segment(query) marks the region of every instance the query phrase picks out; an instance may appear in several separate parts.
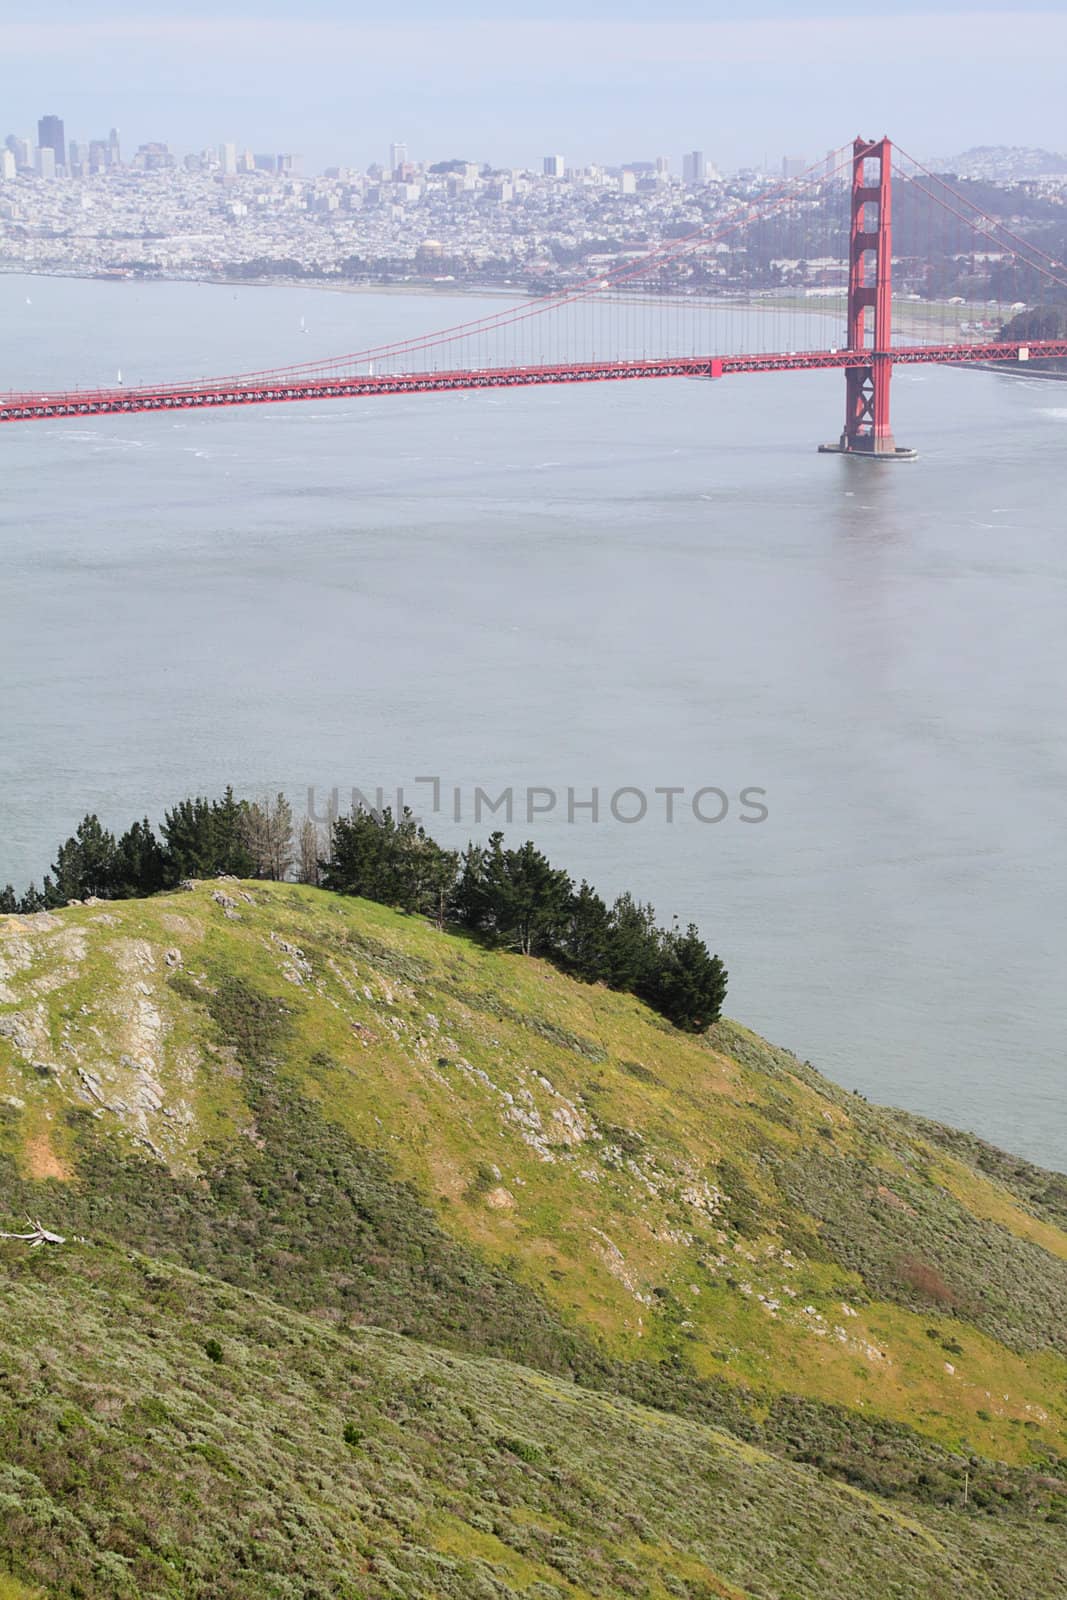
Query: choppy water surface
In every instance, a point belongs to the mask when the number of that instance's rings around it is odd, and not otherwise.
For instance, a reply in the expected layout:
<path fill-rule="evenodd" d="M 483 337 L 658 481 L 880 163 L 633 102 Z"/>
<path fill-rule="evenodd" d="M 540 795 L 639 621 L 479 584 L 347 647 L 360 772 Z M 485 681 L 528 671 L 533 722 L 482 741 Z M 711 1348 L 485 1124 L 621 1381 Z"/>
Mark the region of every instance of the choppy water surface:
<path fill-rule="evenodd" d="M 981 372 L 901 371 L 894 380 L 898 440 L 922 449 L 918 463 L 884 468 L 816 456 L 813 445 L 838 431 L 844 383 L 833 373 L 349 402 L 191 416 L 15 426 L 1 430 L 0 566 L 3 576 L 0 881 L 41 875 L 56 842 L 88 808 L 117 825 L 191 790 L 374 786 L 439 775 L 445 812 L 426 818 L 442 838 L 470 835 L 474 787 L 557 790 L 559 807 L 528 828 L 555 857 L 609 892 L 630 886 L 668 918 L 695 919 L 731 967 L 730 1011 L 866 1094 L 951 1120 L 1048 1164 L 1067 1165 L 1064 814 L 1067 386 Z M 475 314 L 466 299 L 0 278 L 6 388 L 243 370 L 366 346 Z M 670 825 L 654 789 L 765 788 L 768 821 L 699 824 L 682 799 Z M 649 794 L 649 816 L 631 825 L 612 820 L 606 801 L 623 784 Z M 602 794 L 602 819 L 566 821 L 567 787 Z M 461 788 L 461 823 L 451 822 L 452 786 Z"/>

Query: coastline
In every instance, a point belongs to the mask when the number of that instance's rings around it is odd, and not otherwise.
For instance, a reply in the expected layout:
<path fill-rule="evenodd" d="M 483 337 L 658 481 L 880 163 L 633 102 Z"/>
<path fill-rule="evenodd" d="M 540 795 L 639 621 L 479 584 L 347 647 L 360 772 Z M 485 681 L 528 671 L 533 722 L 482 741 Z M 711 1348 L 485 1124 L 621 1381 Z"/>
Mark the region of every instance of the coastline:
<path fill-rule="evenodd" d="M 26 265 L 0 267 L 0 276 L 46 278 L 124 286 L 128 285 L 181 284 L 234 289 L 255 288 L 275 288 L 302 289 L 317 292 L 357 294 L 437 295 L 442 298 L 499 297 L 523 301 L 536 297 L 535 293 L 514 286 L 464 285 L 457 283 L 440 283 L 430 280 L 408 283 L 382 282 L 332 282 L 327 280 L 281 277 L 234 279 L 223 276 L 177 274 L 125 275 L 84 271 L 41 269 Z"/>

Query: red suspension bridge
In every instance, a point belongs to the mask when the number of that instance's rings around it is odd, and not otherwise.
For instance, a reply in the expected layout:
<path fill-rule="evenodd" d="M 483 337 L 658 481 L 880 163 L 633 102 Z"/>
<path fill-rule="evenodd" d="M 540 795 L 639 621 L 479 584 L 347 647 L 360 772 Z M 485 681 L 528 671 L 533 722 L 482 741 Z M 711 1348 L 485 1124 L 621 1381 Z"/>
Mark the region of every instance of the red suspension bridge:
<path fill-rule="evenodd" d="M 1033 312 L 1046 295 L 1062 303 L 1067 296 L 1067 267 L 910 158 L 906 181 L 913 214 L 909 257 L 893 257 L 893 147 L 883 140 L 859 140 L 815 170 L 631 261 L 578 285 L 441 331 L 333 358 L 223 378 L 0 394 L 0 422 L 112 416 L 369 396 L 452 392 L 679 377 L 713 379 L 739 374 L 835 369 L 845 372 L 845 418 L 839 441 L 824 450 L 880 460 L 908 458 L 915 452 L 896 447 L 891 420 L 890 385 L 896 365 L 1016 364 L 1067 358 L 1067 338 L 1006 337 L 1003 312 Z M 956 219 L 956 258 L 1023 268 L 1035 293 L 996 312 L 977 322 L 963 319 L 961 296 L 906 294 L 894 329 L 894 260 L 904 260 L 914 279 L 925 250 L 915 236 L 915 201 L 925 195 L 930 216 L 940 217 L 940 250 L 954 254 L 944 237 L 945 218 Z M 800 266 L 788 258 L 791 236 L 800 251 L 811 238 L 811 215 L 838 203 L 847 208 L 841 225 L 846 259 L 843 281 L 790 296 L 787 288 L 763 296 L 733 292 L 720 260 L 743 257 L 754 235 L 769 227 L 785 260 L 775 270 Z M 837 319 L 838 343 L 826 340 L 830 317 Z"/>

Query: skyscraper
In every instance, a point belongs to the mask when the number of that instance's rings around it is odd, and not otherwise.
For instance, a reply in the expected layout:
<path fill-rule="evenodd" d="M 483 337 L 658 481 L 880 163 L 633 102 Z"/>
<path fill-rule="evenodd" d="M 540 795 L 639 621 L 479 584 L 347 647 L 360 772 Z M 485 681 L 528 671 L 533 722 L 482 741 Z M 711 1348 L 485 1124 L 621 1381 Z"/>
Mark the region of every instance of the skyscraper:
<path fill-rule="evenodd" d="M 235 142 L 227 142 L 219 145 L 219 161 L 223 174 L 228 176 L 235 175 L 237 171 L 237 148 Z"/>
<path fill-rule="evenodd" d="M 5 139 L 5 147 L 14 157 L 17 168 L 26 169 L 32 165 L 32 147 L 29 141 L 10 133 Z"/>
<path fill-rule="evenodd" d="M 703 152 L 695 150 L 683 156 L 683 182 L 691 185 L 705 182 L 707 170 L 705 158 Z"/>
<path fill-rule="evenodd" d="M 544 176 L 561 179 L 564 175 L 564 159 L 562 155 L 550 155 L 543 158 L 543 172 Z"/>
<path fill-rule="evenodd" d="M 108 147 L 108 157 L 110 165 L 117 166 L 121 164 L 120 136 L 117 128 L 112 127 L 109 132 Z"/>
<path fill-rule="evenodd" d="M 38 147 L 52 149 L 54 156 L 54 163 L 56 167 L 66 166 L 65 132 L 62 119 L 54 115 L 46 115 L 38 121 Z"/>
<path fill-rule="evenodd" d="M 390 176 L 394 175 L 400 167 L 406 165 L 408 159 L 406 142 L 395 142 L 390 145 L 390 163 L 389 168 Z"/>

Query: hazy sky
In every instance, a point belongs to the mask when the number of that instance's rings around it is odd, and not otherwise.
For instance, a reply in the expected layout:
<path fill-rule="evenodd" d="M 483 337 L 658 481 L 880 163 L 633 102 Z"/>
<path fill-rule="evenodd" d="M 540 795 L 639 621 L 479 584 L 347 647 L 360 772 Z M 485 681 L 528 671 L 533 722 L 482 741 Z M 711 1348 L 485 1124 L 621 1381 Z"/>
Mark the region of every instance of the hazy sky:
<path fill-rule="evenodd" d="M 682 150 L 697 147 L 726 167 L 789 155 L 815 157 L 857 135 L 889 134 L 918 156 L 948 154 L 978 143 L 1017 143 L 1067 149 L 1063 81 L 1067 51 L 1067 0 L 1024 0 L 1024 10 L 1008 11 L 1002 0 L 886 0 L 883 22 L 859 16 L 852 0 L 753 0 L 749 7 L 712 0 L 663 0 L 659 7 L 633 0 L 402 0 L 401 5 L 268 0 L 50 0 L 40 20 L 5 20 L 0 31 L 0 120 L 4 131 L 31 132 L 40 113 L 56 111 L 74 137 L 98 136 L 117 123 L 127 152 L 146 138 L 164 139 L 182 151 L 231 138 L 258 151 L 300 151 L 310 168 L 383 159 L 390 140 L 405 140 L 413 158 L 456 156 L 525 165 L 557 151 L 576 164 L 668 155 L 676 167 Z"/>

